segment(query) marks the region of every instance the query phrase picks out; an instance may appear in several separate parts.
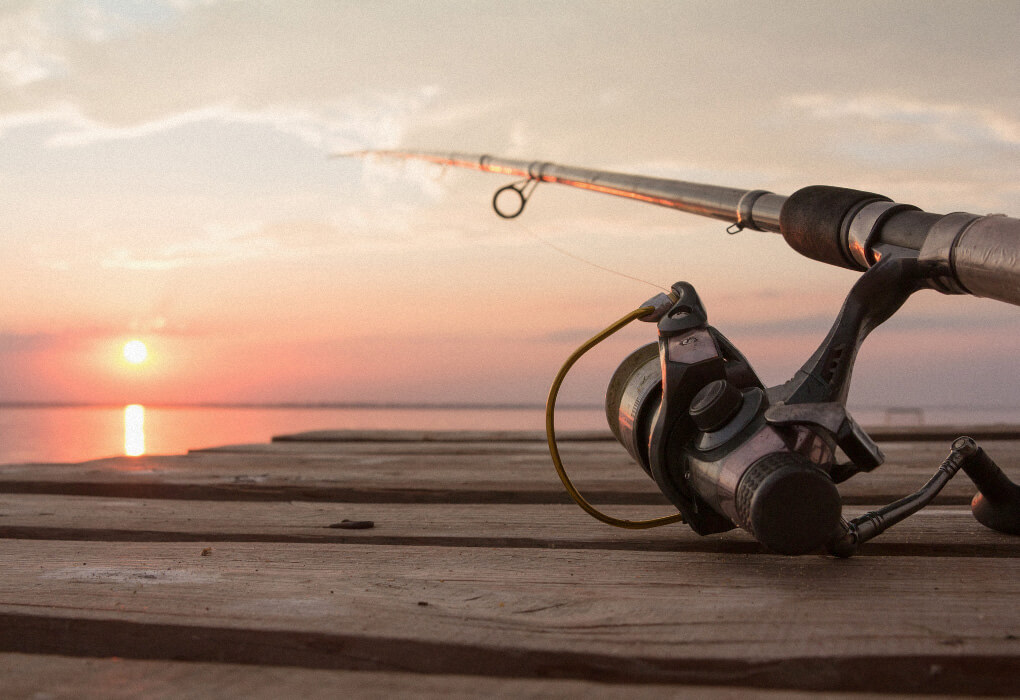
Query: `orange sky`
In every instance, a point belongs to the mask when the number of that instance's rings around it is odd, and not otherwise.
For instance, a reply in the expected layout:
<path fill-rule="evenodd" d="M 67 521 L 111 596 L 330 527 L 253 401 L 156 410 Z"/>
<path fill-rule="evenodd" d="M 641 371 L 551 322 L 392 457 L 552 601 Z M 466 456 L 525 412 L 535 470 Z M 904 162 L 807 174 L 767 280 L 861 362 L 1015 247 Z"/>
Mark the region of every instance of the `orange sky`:
<path fill-rule="evenodd" d="M 654 288 L 579 263 L 543 245 L 541 238 L 604 266 L 666 286 L 682 278 L 696 284 L 715 324 L 732 338 L 769 382 L 785 381 L 819 343 L 856 275 L 799 258 L 776 235 L 749 232 L 727 237 L 725 225 L 638 203 L 544 184 L 520 219 L 508 223 L 493 215 L 487 202 L 506 178 L 412 163 L 328 159 L 329 153 L 366 148 L 414 148 L 482 152 L 787 193 L 809 184 L 835 184 L 877 191 L 928 210 L 1020 213 L 1020 94 L 1011 47 L 1020 28 L 1020 6 L 1010 3 L 799 3 L 653 2 L 471 3 L 105 2 L 18 2 L 0 7 L 0 195 L 6 220 L 0 238 L 0 401 L 190 402 L 542 402 L 554 371 L 578 341 L 657 292 Z M 1013 360 L 1020 349 L 1017 310 L 997 302 L 946 298 L 922 294 L 865 346 L 851 399 L 871 405 L 1016 405 Z M 643 326 L 581 366 L 567 397 L 598 403 L 607 374 L 630 349 L 655 337 Z M 125 365 L 120 348 L 133 337 L 147 342 L 151 358 L 137 368 Z"/>

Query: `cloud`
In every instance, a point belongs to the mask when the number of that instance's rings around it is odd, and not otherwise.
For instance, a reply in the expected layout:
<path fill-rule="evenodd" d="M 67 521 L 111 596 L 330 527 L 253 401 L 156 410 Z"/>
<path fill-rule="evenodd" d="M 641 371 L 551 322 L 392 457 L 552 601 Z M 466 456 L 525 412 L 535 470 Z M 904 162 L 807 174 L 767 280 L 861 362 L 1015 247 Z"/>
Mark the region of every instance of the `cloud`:
<path fill-rule="evenodd" d="M 418 106 L 413 98 L 402 103 L 398 98 L 384 96 L 377 99 L 375 106 L 334 104 L 318 106 L 279 106 L 256 110 L 246 110 L 227 104 L 208 106 L 176 113 L 159 119 L 124 125 L 111 125 L 91 118 L 77 105 L 63 100 L 46 108 L 10 113 L 0 116 L 0 137 L 15 129 L 40 126 L 51 126 L 55 132 L 45 143 L 50 148 L 81 147 L 107 141 L 142 139 L 194 125 L 219 126 L 263 126 L 293 137 L 314 148 L 325 150 L 349 150 L 367 147 L 391 147 L 399 142 L 405 125 L 412 117 Z M 4 59 L 0 56 L 0 72 Z"/>
<path fill-rule="evenodd" d="M 397 147 L 408 134 L 459 129 L 506 106 L 489 91 L 444 98 L 438 83 L 445 74 L 401 69 L 391 82 L 371 79 L 386 67 L 395 48 L 375 44 L 367 34 L 348 38 L 344 32 L 368 32 L 389 15 L 412 21 L 400 7 L 370 9 L 338 4 L 322 7 L 256 7 L 252 4 L 195 0 L 94 0 L 88 3 L 38 0 L 0 5 L 0 82 L 17 89 L 0 92 L 0 128 L 38 123 L 61 127 L 48 144 L 57 147 L 83 146 L 105 141 L 140 139 L 194 125 L 264 125 L 325 151 Z"/>
<path fill-rule="evenodd" d="M 224 127 L 250 126 L 267 128 L 294 138 L 308 146 L 327 153 L 346 152 L 369 148 L 392 148 L 400 143 L 411 124 L 447 122 L 470 118 L 475 109 L 456 112 L 442 110 L 428 118 L 423 114 L 432 98 L 433 91 L 427 85 L 409 93 L 375 93 L 312 104 L 284 104 L 255 109 L 247 109 L 228 102 L 176 112 L 160 118 L 119 125 L 93 118 L 79 105 L 67 100 L 60 100 L 41 108 L 0 114 L 0 138 L 15 130 L 37 126 L 50 127 L 54 133 L 44 142 L 47 148 L 76 148 L 106 142 L 145 139 L 193 126 Z M 4 71 L 4 58 L 0 55 L 0 72 Z"/>
<path fill-rule="evenodd" d="M 896 128 L 894 136 L 899 137 L 905 135 L 898 127 L 916 129 L 914 138 L 925 137 L 948 143 L 983 143 L 1016 147 L 1020 146 L 1020 121 L 989 108 L 957 103 L 933 103 L 879 95 L 840 96 L 827 94 L 803 94 L 789 97 L 787 103 L 796 110 L 822 121 L 839 122 L 851 121 L 865 127 L 876 128 Z"/>
<path fill-rule="evenodd" d="M 380 228 L 377 222 L 352 219 L 341 224 L 314 220 L 279 220 L 264 224 L 260 222 L 207 224 L 201 234 L 159 246 L 143 248 L 115 247 L 99 261 L 102 268 L 140 271 L 166 271 L 198 267 L 207 267 L 267 260 L 277 263 L 286 261 L 315 260 L 338 255 L 355 250 L 403 250 L 410 242 L 399 233 L 407 231 L 407 220 L 402 216 L 389 221 L 393 228 Z M 418 244 L 429 247 L 459 245 L 456 239 L 444 240 L 434 235 L 424 236 L 414 233 Z"/>
<path fill-rule="evenodd" d="M 17 88 L 43 80 L 63 69 L 63 63 L 59 57 L 41 52 L 27 51 L 23 49 L 11 49 L 3 52 L 0 56 L 0 74 L 7 83 Z"/>
<path fill-rule="evenodd" d="M 80 123 L 83 119 L 79 110 L 68 103 L 64 102 L 49 107 L 32 110 L 28 110 L 0 115 L 0 138 L 8 136 L 10 132 L 18 129 L 39 126 L 58 127 L 65 127 L 69 124 Z"/>
<path fill-rule="evenodd" d="M 925 207 L 1010 211 L 1016 208 L 1018 188 L 1014 178 L 1004 175 L 1014 169 L 1020 150 L 1020 115 L 1010 108 L 1009 99 L 996 102 L 929 101 L 881 94 L 858 94 L 804 93 L 785 98 L 774 117 L 776 126 L 796 125 L 802 136 L 797 145 L 812 157 L 826 173 L 867 172 L 867 178 L 841 184 L 880 191 L 900 201 L 910 201 Z"/>
<path fill-rule="evenodd" d="M 56 37 L 43 19 L 40 12 L 32 8 L 16 4 L 0 15 L 0 78 L 11 87 L 21 88 L 46 79 L 63 71 L 66 65 L 60 40 Z"/>
<path fill-rule="evenodd" d="M 22 333 L 0 332 L 0 355 L 14 353 L 38 351 L 54 345 L 55 335 L 44 333 Z"/>
<path fill-rule="evenodd" d="M 689 161 L 661 160 L 645 160 L 618 165 L 610 165 L 605 169 L 655 177 L 679 180 L 696 183 L 717 184 L 728 187 L 742 187 L 751 182 L 756 187 L 761 187 L 765 183 L 772 183 L 781 178 L 789 175 L 788 169 L 771 168 L 759 162 L 750 167 L 728 167 L 712 164 Z"/>
<path fill-rule="evenodd" d="M 149 271 L 158 270 L 167 270 L 198 265 L 215 265 L 263 258 L 278 251 L 277 241 L 257 235 L 261 228 L 259 223 L 240 226 L 228 227 L 213 225 L 208 226 L 205 235 L 166 245 L 147 255 L 140 255 L 125 248 L 117 248 L 101 262 L 102 267 Z"/>
<path fill-rule="evenodd" d="M 144 2 L 114 2 L 110 0 L 96 0 L 86 3 L 69 0 L 43 0 L 32 2 L 8 2 L 0 11 L 0 78 L 14 88 L 21 88 L 53 78 L 66 75 L 70 69 L 68 55 L 75 42 L 97 44 L 137 33 L 148 28 L 176 20 L 183 14 L 201 3 L 184 0 L 148 0 Z"/>
<path fill-rule="evenodd" d="M 228 22 L 234 15 L 212 12 L 212 7 L 238 4 L 227 0 L 159 0 L 131 1 L 97 0 L 87 3 L 58 0 L 39 0 L 0 5 L 0 81 L 15 89 L 0 93 L 0 135 L 18 127 L 45 125 L 57 130 L 46 144 L 51 147 L 80 147 L 106 141 L 141 139 L 195 125 L 228 126 L 262 125 L 293 137 L 314 148 L 330 151 L 396 147 L 408 130 L 456 125 L 498 108 L 490 98 L 433 104 L 442 90 L 432 81 L 386 89 L 331 89 L 332 84 L 350 79 L 342 74 L 330 79 L 308 66 L 277 66 L 259 71 L 265 52 L 250 50 L 259 40 L 242 42 L 208 34 L 218 21 Z M 236 28 L 236 35 L 262 30 L 257 11 L 242 14 L 252 26 Z M 317 89 L 293 94 L 284 87 L 311 81 Z M 290 37 L 265 37 L 265 43 L 285 41 Z"/>

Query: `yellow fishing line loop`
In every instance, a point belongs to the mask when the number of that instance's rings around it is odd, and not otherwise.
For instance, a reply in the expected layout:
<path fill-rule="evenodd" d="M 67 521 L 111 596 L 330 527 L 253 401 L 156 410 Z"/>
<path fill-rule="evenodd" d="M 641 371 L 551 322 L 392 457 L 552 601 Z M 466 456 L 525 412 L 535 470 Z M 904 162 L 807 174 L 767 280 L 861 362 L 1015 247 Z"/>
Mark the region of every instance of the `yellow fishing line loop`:
<path fill-rule="evenodd" d="M 680 513 L 646 520 L 630 520 L 615 518 L 600 511 L 588 502 L 574 486 L 565 471 L 557 446 L 554 425 L 555 404 L 561 384 L 572 367 L 581 357 L 594 347 L 633 321 L 652 313 L 656 309 L 651 306 L 643 306 L 633 311 L 615 322 L 588 340 L 571 354 L 560 369 L 551 386 L 546 405 L 546 432 L 551 457 L 557 473 L 566 490 L 577 505 L 597 520 L 618 527 L 628 529 L 647 529 L 683 521 L 683 517 Z"/>

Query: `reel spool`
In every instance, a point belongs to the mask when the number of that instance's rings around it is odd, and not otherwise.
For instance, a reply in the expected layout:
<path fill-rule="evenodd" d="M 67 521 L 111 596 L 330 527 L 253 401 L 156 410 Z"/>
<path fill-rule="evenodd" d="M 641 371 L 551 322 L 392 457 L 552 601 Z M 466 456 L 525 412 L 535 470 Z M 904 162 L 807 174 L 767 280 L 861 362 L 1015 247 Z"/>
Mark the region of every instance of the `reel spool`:
<path fill-rule="evenodd" d="M 827 472 L 803 453 L 805 444 L 816 444 L 816 458 L 832 453 L 808 439 L 780 435 L 763 420 L 766 403 L 764 390 L 754 386 L 741 390 L 725 378 L 713 380 L 701 387 L 692 398 L 675 395 L 673 400 L 688 405 L 689 424 L 659 429 L 663 401 L 658 344 L 649 344 L 635 351 L 617 368 L 607 390 L 606 415 L 612 432 L 640 466 L 653 478 L 650 453 L 663 452 L 666 458 L 658 471 L 667 491 L 687 500 L 688 521 L 700 535 L 740 526 L 773 551 L 786 554 L 799 554 L 816 550 L 827 542 L 840 520 L 841 503 L 836 486 Z M 662 440 L 663 435 L 687 435 L 671 441 L 660 450 L 651 450 L 649 446 Z M 701 504 L 709 505 L 712 513 L 726 515 L 729 523 L 705 515 Z M 734 455 L 734 439 L 742 435 L 740 454 Z"/>

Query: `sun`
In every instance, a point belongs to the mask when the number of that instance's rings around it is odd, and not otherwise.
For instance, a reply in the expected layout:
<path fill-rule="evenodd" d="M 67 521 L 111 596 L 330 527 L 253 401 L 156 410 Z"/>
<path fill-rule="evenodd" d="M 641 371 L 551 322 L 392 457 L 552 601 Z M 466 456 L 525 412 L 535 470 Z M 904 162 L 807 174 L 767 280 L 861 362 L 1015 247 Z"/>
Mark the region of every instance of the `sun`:
<path fill-rule="evenodd" d="M 141 340 L 131 340 L 124 345 L 123 350 L 123 355 L 126 361 L 132 364 L 139 364 L 145 361 L 148 355 L 147 347 Z"/>

